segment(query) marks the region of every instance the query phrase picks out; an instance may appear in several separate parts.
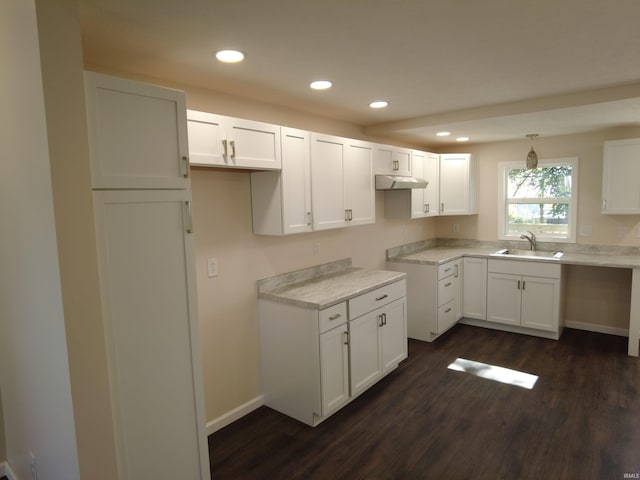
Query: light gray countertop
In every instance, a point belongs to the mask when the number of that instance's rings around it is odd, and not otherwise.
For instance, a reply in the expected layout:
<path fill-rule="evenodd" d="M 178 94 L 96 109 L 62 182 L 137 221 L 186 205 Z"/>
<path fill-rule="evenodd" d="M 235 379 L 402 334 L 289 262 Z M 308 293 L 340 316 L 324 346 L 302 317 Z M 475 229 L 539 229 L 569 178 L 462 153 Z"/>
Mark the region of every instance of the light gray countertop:
<path fill-rule="evenodd" d="M 409 253 L 396 255 L 388 257 L 388 262 L 413 263 L 437 265 L 466 256 L 477 257 L 495 258 L 509 260 L 544 262 L 574 265 L 596 266 L 622 268 L 635 268 L 640 267 L 640 255 L 601 253 L 566 253 L 559 259 L 553 259 L 541 257 L 528 258 L 501 256 L 492 255 L 500 248 L 476 247 L 456 247 L 452 248 L 444 247 L 427 248 Z"/>
<path fill-rule="evenodd" d="M 323 309 L 405 278 L 406 274 L 401 272 L 365 269 L 352 267 L 350 261 L 341 260 L 332 264 L 322 265 L 258 281 L 258 298 L 299 306 L 304 308 Z M 339 263 L 338 268 L 326 268 Z"/>

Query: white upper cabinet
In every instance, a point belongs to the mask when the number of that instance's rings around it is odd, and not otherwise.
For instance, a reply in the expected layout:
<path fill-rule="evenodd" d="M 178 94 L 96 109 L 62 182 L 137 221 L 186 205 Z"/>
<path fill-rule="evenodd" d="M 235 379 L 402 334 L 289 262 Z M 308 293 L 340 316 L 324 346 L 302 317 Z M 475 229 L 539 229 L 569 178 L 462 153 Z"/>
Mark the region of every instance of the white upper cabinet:
<path fill-rule="evenodd" d="M 92 183 L 93 189 L 169 188 L 189 188 L 185 97 L 183 92 L 90 72 L 86 72 L 85 77 Z"/>
<path fill-rule="evenodd" d="M 187 110 L 189 148 L 191 164 L 201 166 L 212 166 L 238 168 L 277 170 L 281 169 L 281 159 L 280 126 L 197 111 Z"/>
<path fill-rule="evenodd" d="M 375 167 L 375 174 L 387 175 L 412 176 L 411 150 L 394 146 L 382 145 L 375 145 L 374 155 Z"/>
<path fill-rule="evenodd" d="M 313 218 L 313 230 L 320 230 L 366 224 L 375 222 L 375 196 L 373 169 L 373 145 L 369 143 L 340 137 L 316 134 L 311 134 L 311 171 Z"/>
<path fill-rule="evenodd" d="M 478 214 L 477 164 L 477 160 L 471 154 L 440 154 L 440 187 L 439 191 L 440 197 L 440 215 L 459 215 Z"/>
<path fill-rule="evenodd" d="M 281 131 L 282 155 L 282 171 L 271 171 L 251 172 L 251 178 L 253 229 L 254 234 L 279 235 L 308 232 L 312 231 L 311 183 L 310 160 L 310 132 L 283 127 Z"/>
<path fill-rule="evenodd" d="M 605 142 L 604 147 L 603 174 L 602 201 L 602 214 L 640 214 L 640 139 L 625 140 Z"/>
<path fill-rule="evenodd" d="M 428 184 L 426 188 L 420 189 L 385 191 L 385 215 L 390 218 L 421 218 L 439 215 L 439 155 L 415 150 L 412 153 L 412 176 L 427 180 Z"/>

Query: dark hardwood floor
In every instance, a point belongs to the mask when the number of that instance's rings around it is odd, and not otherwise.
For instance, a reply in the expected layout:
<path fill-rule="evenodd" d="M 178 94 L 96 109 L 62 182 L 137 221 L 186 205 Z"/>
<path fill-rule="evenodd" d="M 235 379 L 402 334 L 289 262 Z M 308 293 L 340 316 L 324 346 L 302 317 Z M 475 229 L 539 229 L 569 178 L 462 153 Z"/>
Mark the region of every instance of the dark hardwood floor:
<path fill-rule="evenodd" d="M 317 427 L 311 428 L 263 406 L 208 438 L 213 479 L 394 479 L 610 479 L 639 478 L 640 468 L 640 359 L 627 356 L 627 338 L 566 329 L 558 341 L 459 325 L 432 344 L 409 340 L 409 357 L 397 370 Z M 539 376 L 535 388 L 529 390 L 446 369 L 458 357 L 527 372 Z"/>

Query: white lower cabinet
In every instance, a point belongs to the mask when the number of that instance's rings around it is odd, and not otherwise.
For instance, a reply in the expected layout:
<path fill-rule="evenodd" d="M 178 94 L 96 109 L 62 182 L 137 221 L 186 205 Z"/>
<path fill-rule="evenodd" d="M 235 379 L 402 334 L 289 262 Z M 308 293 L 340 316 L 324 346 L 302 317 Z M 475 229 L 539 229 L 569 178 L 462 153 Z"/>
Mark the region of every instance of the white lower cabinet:
<path fill-rule="evenodd" d="M 467 318 L 473 318 L 486 321 L 487 313 L 487 258 L 464 257 L 463 262 L 463 269 L 464 273 L 463 280 L 463 316 Z"/>
<path fill-rule="evenodd" d="M 439 265 L 396 262 L 387 262 L 387 269 L 407 273 L 407 315 L 408 337 L 429 342 L 434 340 L 460 320 L 462 316 L 462 291 L 463 269 L 462 259 L 458 259 Z"/>
<path fill-rule="evenodd" d="M 401 280 L 325 309 L 320 310 L 264 299 L 259 300 L 262 381 L 265 405 L 311 426 L 317 425 L 395 368 L 407 356 L 406 303 L 406 282 Z"/>
<path fill-rule="evenodd" d="M 559 333 L 559 324 L 561 289 L 561 265 L 557 264 L 490 259 L 488 263 L 487 290 L 487 320 L 491 322 L 533 329 Z"/>

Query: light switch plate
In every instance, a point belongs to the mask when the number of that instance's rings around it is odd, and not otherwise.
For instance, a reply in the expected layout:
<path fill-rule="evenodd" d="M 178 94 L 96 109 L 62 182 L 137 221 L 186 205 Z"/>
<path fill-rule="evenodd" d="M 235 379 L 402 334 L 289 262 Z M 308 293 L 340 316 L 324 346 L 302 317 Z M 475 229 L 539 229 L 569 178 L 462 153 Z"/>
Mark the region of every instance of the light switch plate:
<path fill-rule="evenodd" d="M 207 261 L 207 276 L 210 278 L 218 276 L 218 263 L 217 258 L 209 258 Z"/>

